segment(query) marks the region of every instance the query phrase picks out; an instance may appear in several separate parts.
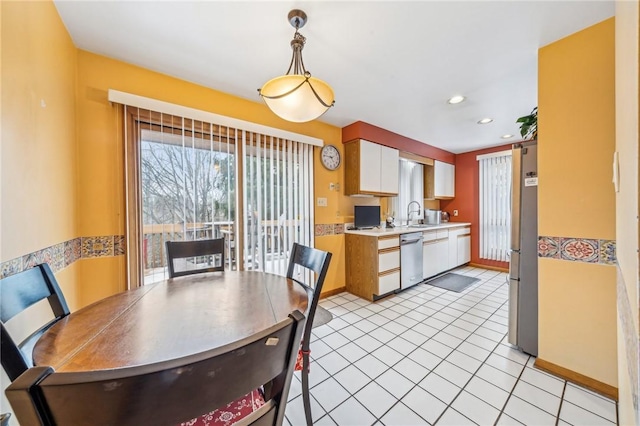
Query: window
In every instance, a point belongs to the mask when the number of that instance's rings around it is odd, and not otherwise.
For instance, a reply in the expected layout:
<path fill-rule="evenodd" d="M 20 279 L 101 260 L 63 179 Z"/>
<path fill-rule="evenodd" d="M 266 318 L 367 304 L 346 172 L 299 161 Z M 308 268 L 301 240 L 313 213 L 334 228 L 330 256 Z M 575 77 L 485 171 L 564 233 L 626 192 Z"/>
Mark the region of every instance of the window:
<path fill-rule="evenodd" d="M 402 158 L 401 157 L 399 167 L 399 189 L 398 196 L 391 199 L 391 205 L 394 212 L 390 212 L 395 218 L 396 223 L 404 223 L 408 220 L 407 213 L 407 207 L 411 201 L 417 201 L 420 205 L 420 214 L 416 213 L 417 207 L 412 205 L 411 219 L 414 220 L 423 218 L 424 181 L 423 168 L 422 164 Z"/>
<path fill-rule="evenodd" d="M 511 223 L 511 151 L 502 151 L 500 152 L 478 156 L 479 166 L 480 204 L 480 222 L 479 226 L 480 242 L 480 258 L 505 262 L 509 260 L 508 256 L 509 250 Z"/>

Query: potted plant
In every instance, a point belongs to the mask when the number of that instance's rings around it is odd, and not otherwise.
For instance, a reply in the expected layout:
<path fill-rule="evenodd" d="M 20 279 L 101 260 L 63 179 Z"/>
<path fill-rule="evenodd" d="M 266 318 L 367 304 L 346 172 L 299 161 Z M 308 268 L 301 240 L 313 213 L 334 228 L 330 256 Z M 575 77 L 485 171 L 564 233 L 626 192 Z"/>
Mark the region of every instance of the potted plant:
<path fill-rule="evenodd" d="M 525 139 L 537 139 L 537 107 L 535 107 L 529 115 L 523 116 L 517 119 L 516 123 L 521 123 L 520 128 L 521 136 Z"/>

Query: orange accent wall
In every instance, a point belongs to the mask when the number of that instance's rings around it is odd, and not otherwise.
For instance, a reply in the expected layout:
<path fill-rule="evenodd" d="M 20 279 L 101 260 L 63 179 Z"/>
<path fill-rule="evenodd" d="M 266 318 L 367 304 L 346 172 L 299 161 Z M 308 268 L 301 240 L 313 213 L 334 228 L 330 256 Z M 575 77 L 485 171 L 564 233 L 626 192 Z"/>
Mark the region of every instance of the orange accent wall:
<path fill-rule="evenodd" d="M 413 139 L 398 134 L 387 130 L 361 121 L 358 121 L 347 126 L 342 129 L 342 139 L 343 143 L 358 139 L 363 139 L 383 145 L 437 160 L 455 165 L 455 154 Z"/>
<path fill-rule="evenodd" d="M 471 223 L 471 263 L 481 265 L 506 269 L 509 269 L 509 263 L 484 259 L 480 259 L 479 254 L 479 166 L 475 156 L 479 155 L 511 149 L 511 144 L 499 146 L 455 155 L 455 163 L 456 167 L 455 176 L 455 198 L 451 200 L 440 200 L 441 210 L 448 212 L 450 215 L 450 220 L 457 222 L 467 222 Z M 453 216 L 453 210 L 457 209 L 460 214 L 456 217 Z"/>

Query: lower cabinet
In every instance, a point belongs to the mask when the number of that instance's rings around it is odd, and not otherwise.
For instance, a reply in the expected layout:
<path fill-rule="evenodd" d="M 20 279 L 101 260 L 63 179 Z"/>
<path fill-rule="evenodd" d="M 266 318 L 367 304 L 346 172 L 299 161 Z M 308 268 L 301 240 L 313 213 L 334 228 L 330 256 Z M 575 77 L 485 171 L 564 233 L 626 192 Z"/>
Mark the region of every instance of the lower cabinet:
<path fill-rule="evenodd" d="M 448 244 L 449 248 L 449 269 L 456 267 L 469 262 L 471 258 L 470 233 L 470 227 L 460 227 L 460 228 L 449 229 L 449 240 Z"/>
<path fill-rule="evenodd" d="M 400 289 L 400 251 L 398 235 L 389 235 L 380 237 L 351 234 L 346 234 L 345 238 L 346 266 L 346 288 L 348 292 L 371 301 L 379 297 Z"/>
<path fill-rule="evenodd" d="M 457 265 L 461 265 L 470 262 L 471 258 L 471 250 L 470 235 L 470 234 L 457 236 Z"/>
<path fill-rule="evenodd" d="M 423 232 L 423 279 L 429 278 L 449 269 L 449 252 L 448 243 L 449 237 L 447 229 L 442 229 L 438 230 L 429 230 Z"/>

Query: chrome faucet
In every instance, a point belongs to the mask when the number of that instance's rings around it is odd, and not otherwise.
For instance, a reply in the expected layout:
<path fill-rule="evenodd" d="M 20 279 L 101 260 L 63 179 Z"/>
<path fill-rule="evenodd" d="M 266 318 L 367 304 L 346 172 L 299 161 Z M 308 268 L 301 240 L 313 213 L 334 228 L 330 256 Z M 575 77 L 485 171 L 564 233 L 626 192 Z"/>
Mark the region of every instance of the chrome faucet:
<path fill-rule="evenodd" d="M 415 201 L 412 201 L 408 204 L 407 209 L 407 226 L 411 225 L 410 224 L 410 216 L 412 212 L 420 213 L 421 209 L 419 208 L 421 207 L 419 202 Z M 415 203 L 418 207 L 417 210 L 410 210 L 411 205 Z"/>

